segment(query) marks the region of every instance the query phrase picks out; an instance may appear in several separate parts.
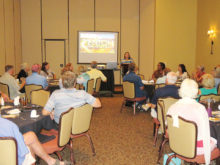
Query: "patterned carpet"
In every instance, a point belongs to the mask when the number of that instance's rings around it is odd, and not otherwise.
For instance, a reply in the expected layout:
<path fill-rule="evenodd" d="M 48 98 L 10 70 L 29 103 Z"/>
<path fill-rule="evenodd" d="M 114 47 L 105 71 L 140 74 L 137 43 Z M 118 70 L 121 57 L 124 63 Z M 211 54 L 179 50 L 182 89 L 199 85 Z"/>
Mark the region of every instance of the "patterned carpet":
<path fill-rule="evenodd" d="M 156 164 L 158 153 L 158 149 L 161 138 L 158 139 L 157 147 L 153 147 L 153 138 L 152 134 L 153 128 L 152 120 L 149 112 L 139 112 L 134 116 L 130 107 L 125 107 L 123 112 L 120 114 L 120 109 L 122 101 L 122 95 L 115 95 L 115 97 L 109 97 L 101 98 L 102 105 L 102 109 L 95 109 L 93 113 L 90 130 L 90 134 L 93 140 L 94 145 L 96 150 L 96 156 L 92 156 L 91 149 L 89 143 L 85 137 L 78 138 L 74 140 L 74 155 L 76 162 L 76 164 L 81 165 L 152 165 Z M 65 160 L 70 160 L 69 150 L 65 149 L 61 154 L 62 154 Z M 167 144 L 164 152 L 169 153 L 169 148 Z M 40 164 L 46 164 L 41 159 Z M 51 155 L 54 157 L 56 155 Z"/>

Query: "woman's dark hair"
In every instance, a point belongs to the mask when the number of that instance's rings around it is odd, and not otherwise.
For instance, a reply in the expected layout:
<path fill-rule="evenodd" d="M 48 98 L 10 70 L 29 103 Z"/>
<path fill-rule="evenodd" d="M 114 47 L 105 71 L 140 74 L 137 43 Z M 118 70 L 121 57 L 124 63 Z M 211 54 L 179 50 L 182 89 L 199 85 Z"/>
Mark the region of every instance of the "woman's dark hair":
<path fill-rule="evenodd" d="M 44 62 L 43 64 L 42 62 L 42 66 L 41 70 L 44 71 L 48 76 L 48 73 L 46 69 L 46 67 L 48 64 L 48 62 Z"/>
<path fill-rule="evenodd" d="M 125 60 L 125 55 L 128 54 L 129 55 L 128 59 L 131 59 L 130 53 L 129 52 L 125 52 L 124 54 L 124 58 Z"/>
<path fill-rule="evenodd" d="M 161 67 L 163 71 L 166 67 L 164 63 L 163 62 L 159 62 L 159 63 L 161 66 Z"/>
<path fill-rule="evenodd" d="M 180 69 L 181 67 L 182 73 L 187 72 L 186 68 L 184 64 L 179 64 Z"/>

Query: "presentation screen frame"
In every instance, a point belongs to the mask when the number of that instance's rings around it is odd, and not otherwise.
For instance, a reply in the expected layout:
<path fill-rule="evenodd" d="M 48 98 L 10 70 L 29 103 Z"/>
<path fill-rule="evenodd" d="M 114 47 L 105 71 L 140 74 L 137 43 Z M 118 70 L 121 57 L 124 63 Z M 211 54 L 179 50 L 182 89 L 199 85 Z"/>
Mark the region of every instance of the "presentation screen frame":
<path fill-rule="evenodd" d="M 79 62 L 79 50 L 80 52 L 79 47 L 80 49 L 79 42 L 79 33 L 82 32 L 86 32 L 84 33 L 89 32 L 106 33 L 117 33 L 117 61 L 116 61 L 118 65 L 119 48 L 118 50 L 119 46 L 119 32 L 117 31 L 77 31 L 77 64 L 91 64 L 88 62 L 89 63 L 85 63 Z M 106 63 L 99 63 L 98 61 L 98 64 L 108 64 Z"/>

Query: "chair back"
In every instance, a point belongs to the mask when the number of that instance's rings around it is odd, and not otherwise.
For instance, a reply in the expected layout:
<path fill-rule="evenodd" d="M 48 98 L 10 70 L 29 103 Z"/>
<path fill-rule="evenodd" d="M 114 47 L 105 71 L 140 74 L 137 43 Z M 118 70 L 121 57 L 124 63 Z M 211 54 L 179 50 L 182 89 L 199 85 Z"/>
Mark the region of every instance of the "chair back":
<path fill-rule="evenodd" d="M 134 83 L 126 81 L 124 82 L 123 83 L 123 93 L 125 98 L 127 98 L 131 99 L 135 98 L 135 88 Z"/>
<path fill-rule="evenodd" d="M 101 81 L 102 81 L 100 77 L 96 79 L 95 90 L 95 91 L 97 94 L 100 90 L 101 85 Z"/>
<path fill-rule="evenodd" d="M 31 84 L 29 85 L 25 85 L 25 94 L 28 104 L 30 101 L 31 95 L 30 97 L 31 91 L 40 89 L 44 88 L 40 85 Z"/>
<path fill-rule="evenodd" d="M 7 84 L 0 83 L 0 91 L 7 95 L 9 98 L 10 96 L 9 88 Z"/>
<path fill-rule="evenodd" d="M 10 137 L 0 137 L 0 164 L 3 165 L 18 165 L 18 158 L 17 147 L 17 143 L 15 139 L 16 138 Z"/>
<path fill-rule="evenodd" d="M 38 90 L 31 91 L 31 104 L 34 104 L 39 105 L 43 107 L 44 107 L 48 100 L 50 96 L 50 92 L 48 91 L 46 91 L 42 89 Z"/>
<path fill-rule="evenodd" d="M 73 117 L 73 112 L 74 112 L 73 108 L 72 108 L 67 111 L 62 113 L 60 117 L 59 124 L 59 128 L 58 145 L 59 147 L 63 147 L 64 146 L 69 142 L 71 134 L 72 123 Z"/>
<path fill-rule="evenodd" d="M 87 93 L 91 94 L 92 95 L 94 91 L 93 87 L 94 85 L 94 79 L 91 79 L 87 81 Z"/>
<path fill-rule="evenodd" d="M 72 130 L 72 134 L 74 135 L 83 133 L 89 130 L 90 124 L 92 113 L 93 107 L 91 105 L 87 104 L 86 104 L 82 106 L 74 109 L 73 111 L 73 115 Z"/>
<path fill-rule="evenodd" d="M 144 75 L 140 74 L 137 75 L 142 79 L 140 80 L 144 80 Z"/>
<path fill-rule="evenodd" d="M 212 99 L 216 101 L 217 102 L 219 102 L 220 100 L 220 95 L 218 94 L 219 95 L 214 94 L 210 94 L 208 95 L 202 95 L 199 97 L 199 101 L 207 101 L 207 99 Z"/>
<path fill-rule="evenodd" d="M 171 97 L 167 97 L 165 98 L 159 98 L 157 104 L 158 119 L 160 123 L 162 133 L 165 133 L 166 125 L 166 118 L 165 118 L 169 108 L 170 108 L 170 106 L 179 100 L 180 99 L 178 99 Z"/>
<path fill-rule="evenodd" d="M 162 83 L 164 84 L 157 84 L 155 85 L 155 89 L 160 88 L 166 86 L 166 84 Z"/>
<path fill-rule="evenodd" d="M 178 118 L 179 122 L 179 127 L 177 127 L 173 126 L 173 120 L 172 116 L 168 115 L 167 116 L 168 131 L 169 137 L 169 143 L 171 150 L 177 154 L 187 158 L 191 159 L 196 157 L 196 153 L 197 137 L 197 127 L 196 123 L 192 121 L 186 120 L 181 117 Z"/>

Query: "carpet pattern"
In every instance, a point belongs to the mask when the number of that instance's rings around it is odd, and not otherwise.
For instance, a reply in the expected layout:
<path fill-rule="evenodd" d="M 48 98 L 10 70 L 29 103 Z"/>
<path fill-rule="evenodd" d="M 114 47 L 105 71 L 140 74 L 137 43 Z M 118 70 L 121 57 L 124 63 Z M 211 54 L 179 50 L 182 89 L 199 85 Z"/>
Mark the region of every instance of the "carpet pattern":
<path fill-rule="evenodd" d="M 152 119 L 149 112 L 137 112 L 135 116 L 133 114 L 132 107 L 125 107 L 120 114 L 120 109 L 123 99 L 122 95 L 116 95 L 113 97 L 109 97 L 101 98 L 102 105 L 102 109 L 94 109 L 91 124 L 89 132 L 92 138 L 95 148 L 96 152 L 96 156 L 92 156 L 92 152 L 88 141 L 86 137 L 78 138 L 74 140 L 74 155 L 76 162 L 76 164 L 81 165 L 155 165 L 157 160 L 158 152 L 159 145 L 162 137 L 159 137 L 156 148 L 153 145 L 153 126 Z M 69 149 L 64 149 L 61 153 L 66 161 L 70 159 Z M 165 148 L 164 153 L 171 153 L 168 144 L 167 144 Z M 46 164 L 41 159 L 40 164 Z M 51 156 L 56 157 L 55 154 Z M 161 165 L 163 161 L 161 158 Z"/>

